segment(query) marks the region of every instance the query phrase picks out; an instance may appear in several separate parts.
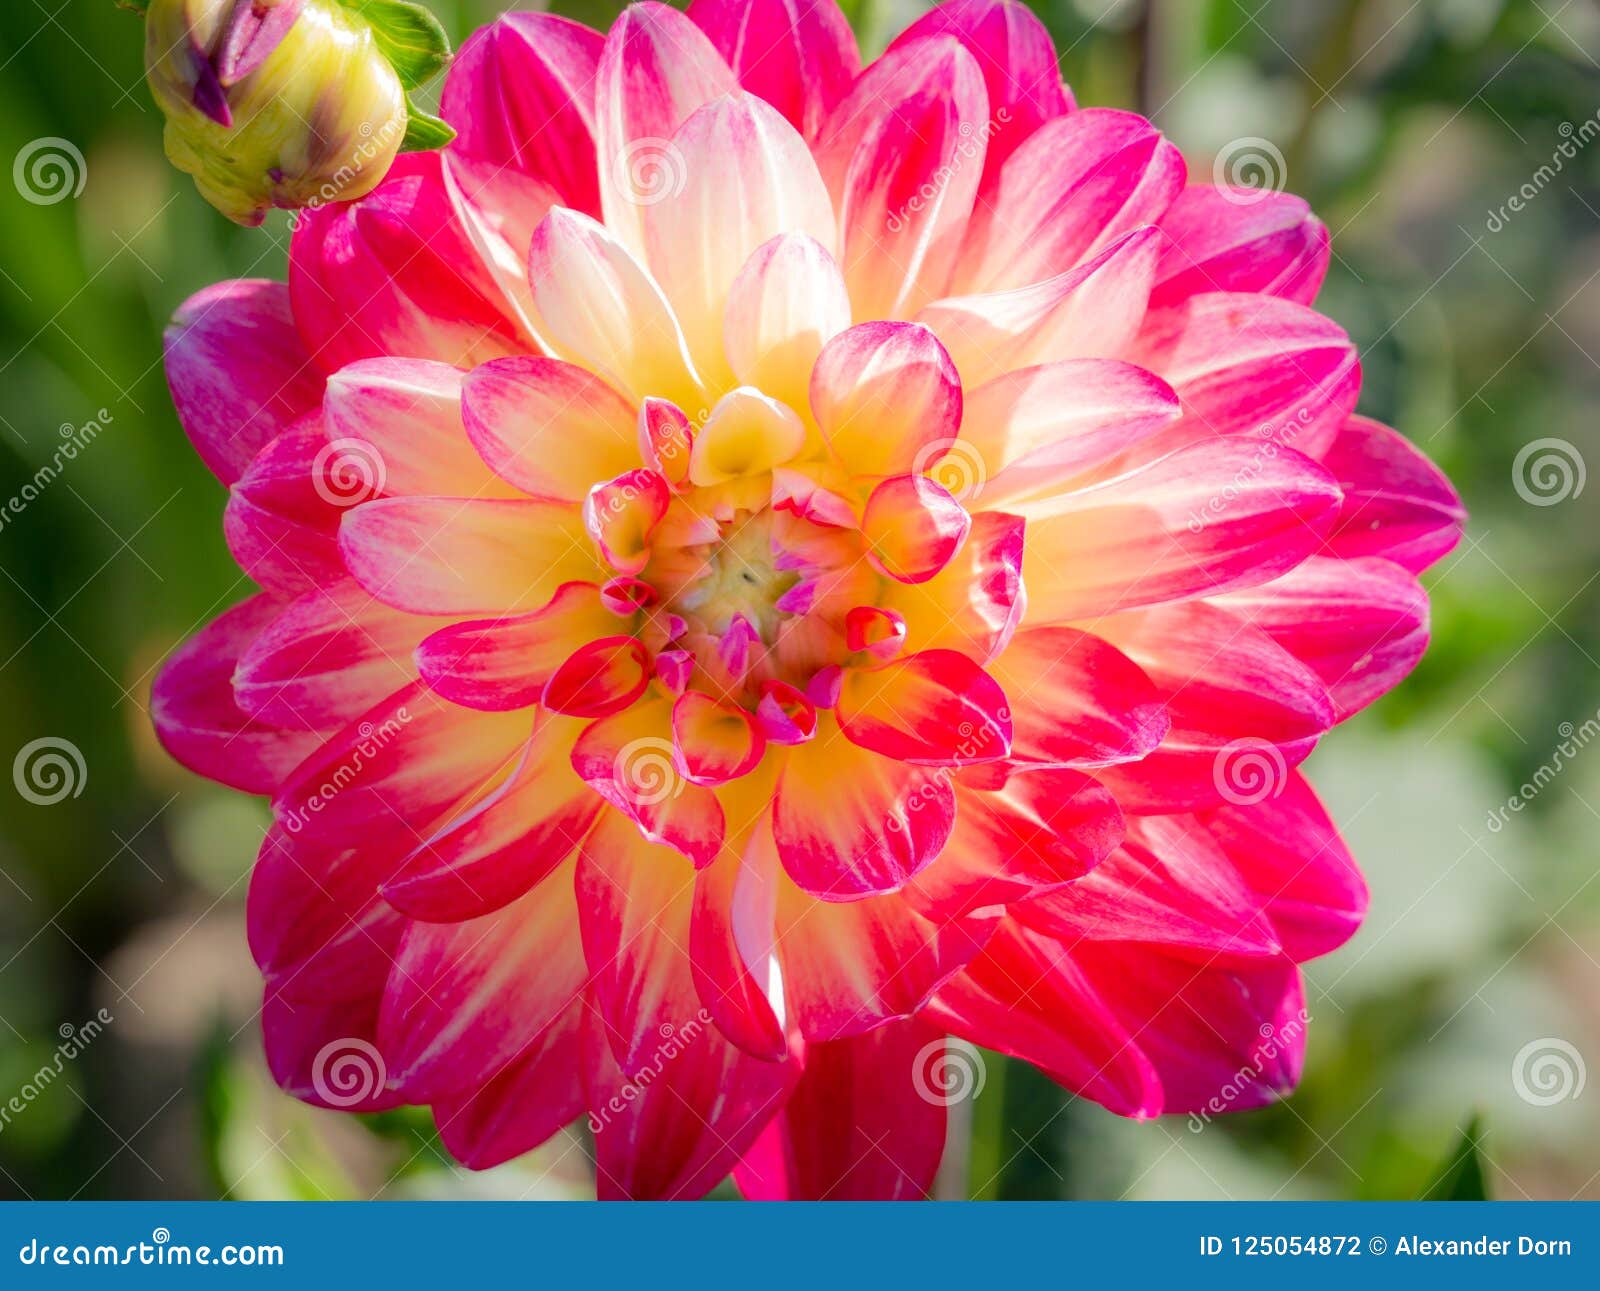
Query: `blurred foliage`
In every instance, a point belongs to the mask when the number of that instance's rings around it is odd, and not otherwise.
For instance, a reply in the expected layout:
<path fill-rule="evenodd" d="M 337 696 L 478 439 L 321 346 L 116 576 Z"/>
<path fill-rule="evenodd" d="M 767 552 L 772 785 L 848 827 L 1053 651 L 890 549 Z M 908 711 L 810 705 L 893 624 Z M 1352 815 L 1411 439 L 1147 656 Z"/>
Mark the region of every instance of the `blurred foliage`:
<path fill-rule="evenodd" d="M 1600 1099 L 1538 1105 L 1517 1096 L 1512 1063 L 1529 1040 L 1552 1035 L 1600 1055 L 1600 889 L 1595 876 L 1600 757 L 1576 760 L 1501 831 L 1485 821 L 1600 704 L 1597 488 L 1550 507 L 1529 506 L 1512 487 L 1512 459 L 1529 440 L 1557 435 L 1599 462 L 1595 411 L 1600 378 L 1600 147 L 1581 152 L 1518 214 L 1491 218 L 1600 104 L 1600 16 L 1593 6 L 1518 0 L 1053 0 L 1039 4 L 1080 102 L 1140 108 L 1180 142 L 1198 179 L 1233 142 L 1263 135 L 1283 154 L 1288 187 L 1310 198 L 1334 233 L 1335 266 L 1318 305 L 1352 331 L 1365 357 L 1363 411 L 1399 426 L 1451 473 L 1475 514 L 1464 548 L 1433 573 L 1435 645 L 1410 685 L 1326 740 L 1310 767 L 1373 880 L 1373 915 L 1352 945 L 1310 968 L 1311 1043 L 1303 1087 L 1285 1104 L 1192 1128 L 1179 1117 L 1134 1125 L 1072 1098 L 1034 1071 L 988 1055 L 989 1080 L 953 1153 L 955 1190 L 988 1197 L 1402 1197 L 1485 1185 L 1498 1196 L 1600 1196 Z M 19 495 L 71 428 L 104 423 L 94 443 L 0 532 L 0 762 L 40 735 L 71 739 L 88 767 L 81 796 L 40 808 L 6 792 L 0 812 L 0 1103 L 54 1058 L 59 1031 L 105 1007 L 116 1020 L 0 1133 L 0 1196 L 582 1196 L 583 1161 L 554 1151 L 477 1177 L 451 1167 L 422 1112 L 359 1120 L 306 1109 L 275 1091 L 261 1061 L 241 906 L 264 809 L 181 772 L 156 747 L 144 713 L 151 671 L 180 639 L 248 591 L 219 535 L 222 494 L 178 430 L 160 368 L 160 330 L 179 301 L 218 278 L 285 275 L 286 220 L 245 232 L 221 220 L 161 158 L 159 120 L 140 81 L 140 24 L 108 0 L 0 5 L 0 160 L 50 137 L 82 150 L 87 184 L 76 199 L 38 205 L 0 188 L 0 499 Z M 871 54 L 921 6 L 890 0 L 846 4 Z M 433 5 L 457 39 L 505 5 L 454 0 Z M 567 0 L 559 10 L 604 26 L 616 4 Z M 1462 1118 L 1475 1106 L 1495 1128 L 1492 1156 Z M 1438 1174 L 1441 1144 L 1465 1143 Z"/>

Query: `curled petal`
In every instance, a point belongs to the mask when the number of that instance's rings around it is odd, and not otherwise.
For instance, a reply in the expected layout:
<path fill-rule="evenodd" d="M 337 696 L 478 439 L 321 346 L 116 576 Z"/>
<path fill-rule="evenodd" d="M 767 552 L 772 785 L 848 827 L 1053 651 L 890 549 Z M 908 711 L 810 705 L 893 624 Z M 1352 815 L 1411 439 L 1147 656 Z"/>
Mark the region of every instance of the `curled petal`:
<path fill-rule="evenodd" d="M 636 469 L 593 487 L 585 499 L 583 513 L 585 526 L 606 561 L 620 573 L 631 576 L 640 573 L 648 562 L 650 537 L 667 509 L 671 491 L 665 479 L 652 470 Z"/>
<path fill-rule="evenodd" d="M 999 760 L 1010 751 L 1013 732 L 1012 717 L 1004 691 L 983 669 L 955 651 L 925 651 L 871 670 L 847 669 L 837 707 L 841 731 L 853 742 L 897 760 L 935 765 L 956 766 Z"/>
<path fill-rule="evenodd" d="M 753 388 L 739 387 L 723 397 L 694 436 L 689 466 L 689 480 L 700 487 L 722 483 L 739 477 L 767 472 L 796 456 L 805 444 L 805 427 L 792 409 Z"/>
<path fill-rule="evenodd" d="M 996 511 L 981 511 L 973 517 L 971 532 L 952 560 L 930 580 L 919 584 L 889 583 L 880 604 L 905 619 L 907 638 L 923 649 L 954 649 L 982 663 L 996 657 L 1011 639 L 1024 610 L 1022 571 L 1025 522 L 1019 517 Z M 942 466 L 933 467 L 936 476 L 945 474 Z"/>
<path fill-rule="evenodd" d="M 615 635 L 590 642 L 572 653 L 552 674 L 544 686 L 540 701 L 550 711 L 578 716 L 600 717 L 621 711 L 642 695 L 650 680 L 649 655 L 643 644 L 632 636 Z"/>
<path fill-rule="evenodd" d="M 925 583 L 946 567 L 968 536 L 973 521 L 961 503 L 936 481 L 923 475 L 899 475 L 880 482 L 869 496 L 861 524 L 869 562 L 881 573 L 902 583 Z"/>
<path fill-rule="evenodd" d="M 942 345 L 927 328 L 907 323 L 869 323 L 853 327 L 835 337 L 822 350 L 811 378 L 810 404 L 831 452 L 851 473 L 872 476 L 897 474 L 922 468 L 956 437 L 962 418 L 961 382 Z"/>
<path fill-rule="evenodd" d="M 761 759 L 765 746 L 765 739 L 757 722 L 746 710 L 696 691 L 687 691 L 673 705 L 672 720 L 676 763 L 682 774 L 694 784 L 718 784 L 737 779 L 753 769 Z"/>

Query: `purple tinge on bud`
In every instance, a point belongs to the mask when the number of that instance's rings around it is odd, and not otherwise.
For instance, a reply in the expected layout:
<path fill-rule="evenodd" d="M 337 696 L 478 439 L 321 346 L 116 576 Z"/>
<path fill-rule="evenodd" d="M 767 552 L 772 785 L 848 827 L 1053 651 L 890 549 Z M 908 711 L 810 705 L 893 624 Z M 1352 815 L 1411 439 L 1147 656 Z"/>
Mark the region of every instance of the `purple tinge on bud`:
<path fill-rule="evenodd" d="M 304 0 L 238 0 L 217 50 L 213 65 L 216 77 L 223 87 L 232 86 L 256 70 L 280 44 L 299 15 Z"/>
<path fill-rule="evenodd" d="M 233 121 L 232 111 L 227 101 L 224 87 L 209 55 L 191 39 L 190 57 L 195 69 L 195 82 L 192 93 L 192 101 L 196 109 L 224 128 L 231 128 Z"/>

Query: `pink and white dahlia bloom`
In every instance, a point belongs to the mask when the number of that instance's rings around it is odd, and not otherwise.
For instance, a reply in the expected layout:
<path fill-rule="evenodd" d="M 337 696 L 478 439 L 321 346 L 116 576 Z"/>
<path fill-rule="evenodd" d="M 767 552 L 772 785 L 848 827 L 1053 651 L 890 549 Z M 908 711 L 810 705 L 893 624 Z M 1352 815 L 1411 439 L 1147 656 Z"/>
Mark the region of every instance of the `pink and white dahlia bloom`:
<path fill-rule="evenodd" d="M 696 1197 L 731 1173 L 750 1197 L 919 1197 L 944 1146 L 946 1036 L 1027 1060 L 1082 1096 L 1132 1117 L 1264 1104 L 1295 1084 L 1305 1032 L 1299 964 L 1346 941 L 1367 904 L 1361 875 L 1297 766 L 1325 731 L 1397 684 L 1425 649 L 1428 603 L 1415 575 L 1454 545 L 1464 516 L 1448 482 L 1396 432 L 1354 414 L 1361 370 L 1346 333 L 1310 307 L 1329 259 L 1327 232 L 1296 197 L 1191 183 L 1180 152 L 1138 114 L 1076 106 L 1039 22 L 1007 0 L 955 0 L 918 21 L 866 69 L 832 0 L 695 0 L 686 15 L 655 3 L 630 7 L 605 36 L 545 14 L 509 14 L 466 42 L 442 105 L 460 137 L 446 154 L 406 155 L 369 197 L 302 217 L 287 283 L 229 281 L 185 303 L 169 332 L 168 375 L 187 433 L 229 490 L 223 531 L 259 591 L 182 646 L 156 683 L 153 713 L 167 748 L 196 771 L 273 802 L 248 905 L 271 1071 L 298 1098 L 353 1110 L 429 1104 L 449 1149 L 471 1167 L 503 1162 L 586 1118 L 601 1196 Z"/>

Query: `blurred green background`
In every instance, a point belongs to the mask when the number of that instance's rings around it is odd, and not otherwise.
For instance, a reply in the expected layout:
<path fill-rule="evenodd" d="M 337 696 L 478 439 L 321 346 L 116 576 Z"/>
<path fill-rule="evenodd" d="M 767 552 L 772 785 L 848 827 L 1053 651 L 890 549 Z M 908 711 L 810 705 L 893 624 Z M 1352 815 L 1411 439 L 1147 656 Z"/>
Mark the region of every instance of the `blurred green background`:
<path fill-rule="evenodd" d="M 1475 1113 L 1482 1113 L 1487 1186 L 1500 1197 L 1600 1197 L 1600 1088 L 1581 1087 L 1600 1056 L 1600 749 L 1556 757 L 1556 747 L 1600 708 L 1600 487 L 1581 489 L 1583 459 L 1600 451 L 1600 119 L 1600 8 L 1585 0 L 1054 0 L 1034 6 L 1052 30 L 1080 102 L 1140 108 L 1182 145 L 1198 178 L 1217 156 L 1281 155 L 1288 188 L 1309 198 L 1334 233 L 1335 266 L 1318 305 L 1352 332 L 1366 361 L 1362 410 L 1400 427 L 1449 471 L 1474 514 L 1465 544 L 1431 575 L 1436 643 L 1411 684 L 1327 739 L 1309 766 L 1373 884 L 1373 914 L 1351 946 L 1310 967 L 1311 1048 L 1303 1088 L 1286 1104 L 1193 1128 L 1180 1117 L 1137 1126 L 1074 1100 L 1031 1071 L 989 1056 L 983 1094 L 958 1108 L 940 1193 L 997 1197 L 1400 1197 L 1420 1194 Z M 37 739 L 68 740 L 83 756 L 73 796 L 36 804 L 0 776 L 0 1104 L 28 1086 L 23 1113 L 0 1117 L 0 1197 L 582 1196 L 590 1188 L 581 1157 L 531 1158 L 479 1176 L 452 1167 L 420 1112 L 361 1120 L 302 1107 L 273 1089 L 261 1062 L 241 904 L 266 808 L 180 771 L 156 746 L 144 712 L 152 670 L 191 629 L 248 593 L 220 538 L 223 492 L 189 448 L 171 410 L 159 362 L 162 325 L 189 293 L 224 276 L 285 274 L 286 218 L 246 232 L 217 217 L 162 159 L 159 120 L 140 79 L 140 21 L 106 0 L 17 0 L 0 7 L 0 160 L 20 164 L 34 140 L 66 140 L 84 156 L 82 193 L 41 204 L 0 183 L 0 504 L 0 719 L 0 771 Z M 1554 438 L 1575 475 L 1544 494 L 1515 487 L 1518 450 Z M 872 54 L 923 5 L 868 0 L 847 6 Z M 505 4 L 434 0 L 457 39 Z M 1494 830 L 1490 816 L 1537 773 L 1527 807 Z M 102 1009 L 112 1020 L 66 1059 L 59 1048 Z M 618 6 L 595 2 L 553 6 L 603 27 Z"/>

